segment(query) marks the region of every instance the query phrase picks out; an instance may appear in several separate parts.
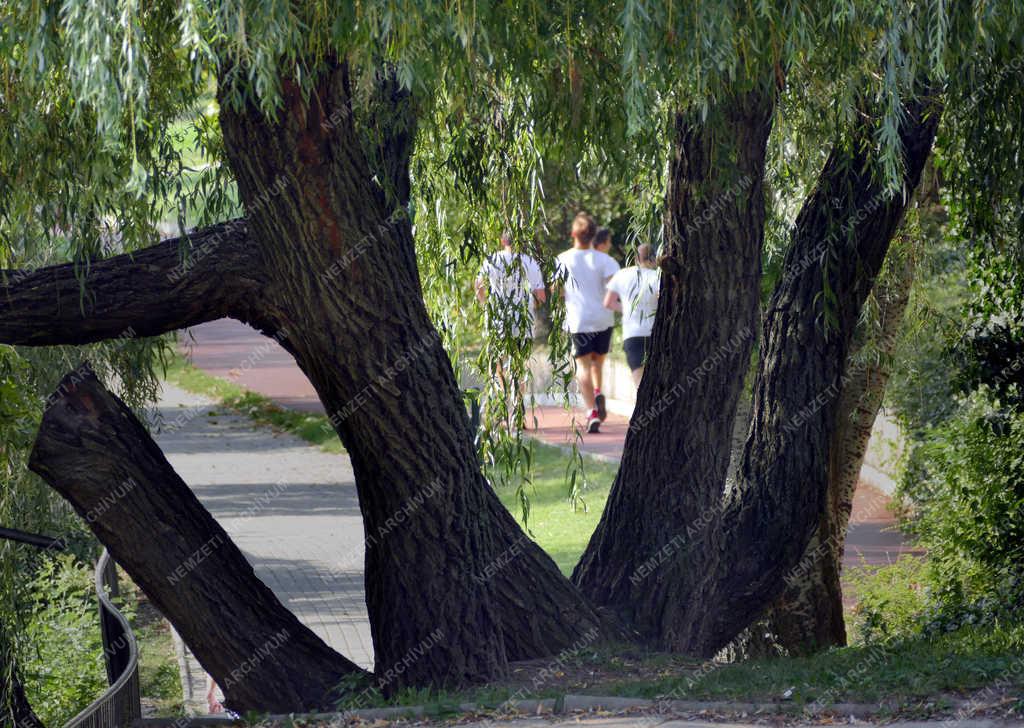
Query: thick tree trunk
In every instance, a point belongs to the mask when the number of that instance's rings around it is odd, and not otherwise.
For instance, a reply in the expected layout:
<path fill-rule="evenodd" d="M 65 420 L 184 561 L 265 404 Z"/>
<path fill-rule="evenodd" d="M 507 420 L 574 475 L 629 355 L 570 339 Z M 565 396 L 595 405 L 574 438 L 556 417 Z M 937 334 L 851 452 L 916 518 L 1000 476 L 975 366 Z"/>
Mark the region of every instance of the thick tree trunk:
<path fill-rule="evenodd" d="M 759 320 L 759 292 L 763 238 L 765 153 L 774 107 L 774 89 L 725 99 L 702 121 L 695 116 L 680 114 L 675 119 L 674 156 L 670 166 L 665 219 L 666 251 L 662 260 L 662 287 L 653 334 L 653 348 L 640 386 L 620 468 L 601 521 L 572 577 L 595 602 L 612 607 L 635 625 L 646 639 L 677 650 L 687 646 L 677 628 L 708 608 L 708 603 L 681 597 L 693 588 L 693 566 L 685 555 L 693 544 L 714 534 L 730 456 L 731 431 Z"/>
<path fill-rule="evenodd" d="M 183 265 L 174 241 L 91 265 L 80 284 L 70 265 L 27 273 L 11 271 L 0 288 L 0 342 L 33 345 L 90 342 L 125 335 L 154 335 L 228 314 L 279 338 L 314 385 L 352 459 L 367 534 L 366 593 L 379 671 L 388 690 L 407 685 L 447 685 L 488 678 L 503 672 L 509 659 L 537 658 L 600 636 L 622 636 L 615 623 L 595 611 L 540 548 L 524 536 L 480 473 L 461 397 L 448 358 L 429 320 L 421 295 L 410 221 L 402 204 L 408 197 L 408 163 L 416 120 L 408 96 L 384 73 L 376 81 L 367 106 L 355 112 L 344 64 L 326 65 L 309 97 L 283 79 L 284 104 L 272 122 L 252 103 L 233 104 L 223 87 L 221 120 L 227 153 L 249 214 L 246 224 L 229 223 L 194 234 L 193 256 Z M 402 118 L 378 135 L 355 127 L 390 115 Z"/>
<path fill-rule="evenodd" d="M 834 149 L 797 219 L 793 241 L 786 256 L 783 277 L 772 296 L 763 327 L 760 363 L 754 387 L 752 420 L 740 470 L 740 483 L 726 498 L 721 537 L 693 566 L 710 575 L 688 598 L 721 606 L 703 612 L 701 619 L 684 626 L 686 644 L 695 652 L 711 654 L 724 646 L 766 609 L 782 590 L 785 576 L 796 568 L 822 517 L 827 501 L 829 477 L 829 447 L 836 430 L 839 395 L 845 383 L 844 370 L 856 324 L 930 152 L 938 120 L 937 106 L 926 100 L 909 105 L 899 131 L 904 153 L 903 186 L 894 193 L 881 187 L 868 155 L 869 144 L 856 144 L 854 150 Z"/>
<path fill-rule="evenodd" d="M 914 277 L 918 244 L 905 229 L 900 235 L 899 257 L 890 253 L 885 272 L 880 276 L 872 292 L 875 314 L 869 322 L 862 321 L 854 334 L 836 414 L 835 430 L 829 445 L 828 488 L 826 507 L 816 532 L 800 560 L 800 568 L 787 575 L 784 591 L 769 609 L 764 618 L 764 637 L 790 654 L 808 654 L 826 647 L 847 644 L 840 578 L 847 531 L 860 472 L 876 418 L 881 407 L 890 372 L 891 360 L 901 328 Z M 914 205 L 920 207 L 938 202 L 935 173 L 927 168 L 914 195 Z M 869 357 L 860 356 L 866 348 Z"/>
<path fill-rule="evenodd" d="M 335 690 L 346 677 L 366 673 L 330 648 L 298 620 L 255 575 L 242 553 L 171 467 L 155 443 L 128 408 L 102 386 L 85 364 L 63 379 L 44 416 L 29 465 L 72 504 L 116 560 L 177 629 L 201 663 L 222 688 L 229 708 L 241 712 L 252 710 L 284 712 L 334 708 Z"/>
<path fill-rule="evenodd" d="M 379 676 L 384 676 L 387 690 L 410 684 L 457 684 L 501 675 L 509 660 L 551 654 L 597 631 L 603 622 L 545 553 L 523 535 L 479 472 L 465 410 L 447 355 L 427 315 L 420 288 L 410 222 L 404 209 L 390 203 L 403 192 L 389 196 L 373 178 L 352 109 L 353 98 L 344 65 L 325 69 L 307 101 L 294 83 L 284 82 L 284 105 L 275 121 L 268 120 L 253 104 L 237 107 L 224 97 L 220 117 L 228 157 L 251 216 L 251 227 L 262 267 L 270 279 L 262 294 L 269 320 L 265 332 L 283 334 L 282 342 L 312 382 L 351 458 L 367 535 L 366 594 Z M 407 139 L 391 130 L 379 142 L 403 147 L 380 153 L 379 163 L 393 181 L 403 178 L 386 160 L 407 159 Z M 285 179 L 284 191 L 268 198 L 260 192 L 274 179 Z"/>

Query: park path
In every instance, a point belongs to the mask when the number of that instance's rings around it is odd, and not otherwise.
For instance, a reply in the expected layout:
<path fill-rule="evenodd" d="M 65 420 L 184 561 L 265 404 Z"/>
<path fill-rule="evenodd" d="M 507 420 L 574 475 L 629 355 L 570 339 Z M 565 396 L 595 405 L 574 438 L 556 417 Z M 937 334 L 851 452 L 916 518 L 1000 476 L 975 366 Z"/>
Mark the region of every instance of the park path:
<path fill-rule="evenodd" d="M 156 411 L 154 436 L 171 464 L 244 553 L 259 578 L 271 588 L 285 606 L 332 647 L 361 666 L 373 669 L 373 651 L 363 587 L 363 529 L 351 466 L 346 456 L 327 454 L 290 435 L 254 427 L 249 418 L 224 411 L 208 399 L 165 383 Z M 183 678 L 190 683 L 194 709 L 202 712 L 205 677 L 194 658 L 183 654 Z"/>
<path fill-rule="evenodd" d="M 224 378 L 269 397 L 281 405 L 305 411 L 322 412 L 322 407 L 313 388 L 290 355 L 275 342 L 239 322 L 223 319 L 192 328 L 183 342 L 184 349 L 190 353 L 193 364 L 207 373 Z M 888 509 L 890 496 L 875 486 L 862 480 L 856 493 L 847 539 L 844 566 L 879 565 L 895 562 L 902 554 L 918 553 L 904 542 Z M 580 447 L 584 453 L 615 462 L 620 460 L 629 418 L 610 412 L 600 434 L 583 434 Z M 530 435 L 550 444 L 563 446 L 573 439 L 572 414 L 557 406 L 536 407 Z"/>

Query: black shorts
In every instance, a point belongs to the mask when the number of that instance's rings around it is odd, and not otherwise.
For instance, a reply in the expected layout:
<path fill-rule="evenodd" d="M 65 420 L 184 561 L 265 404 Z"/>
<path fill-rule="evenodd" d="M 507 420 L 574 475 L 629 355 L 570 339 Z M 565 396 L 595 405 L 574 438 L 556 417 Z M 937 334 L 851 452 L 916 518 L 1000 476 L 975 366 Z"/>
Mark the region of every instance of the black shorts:
<path fill-rule="evenodd" d="M 625 352 L 628 364 L 631 370 L 635 370 L 641 368 L 644 364 L 647 355 L 650 350 L 650 346 L 651 336 L 646 337 L 634 337 L 626 338 L 623 342 L 623 348 Z"/>
<path fill-rule="evenodd" d="M 606 355 L 610 348 L 612 332 L 612 328 L 610 327 L 604 331 L 594 332 L 587 332 L 571 334 L 573 346 L 573 356 L 577 358 L 591 354 Z"/>

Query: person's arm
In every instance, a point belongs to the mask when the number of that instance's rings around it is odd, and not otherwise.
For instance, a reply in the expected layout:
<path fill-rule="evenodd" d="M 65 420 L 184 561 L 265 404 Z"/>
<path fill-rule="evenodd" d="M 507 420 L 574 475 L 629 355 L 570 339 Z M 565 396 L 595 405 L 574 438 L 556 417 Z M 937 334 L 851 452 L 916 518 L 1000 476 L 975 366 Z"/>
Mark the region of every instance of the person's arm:
<path fill-rule="evenodd" d="M 486 282 L 482 278 L 478 278 L 475 282 L 475 291 L 476 297 L 482 305 L 486 300 L 487 289 Z"/>
<path fill-rule="evenodd" d="M 537 302 L 542 304 L 546 301 L 547 295 L 547 291 L 539 264 L 531 258 L 527 269 L 529 282 L 532 293 Z"/>
<path fill-rule="evenodd" d="M 208 712 L 211 714 L 217 714 L 222 713 L 224 709 L 223 706 L 216 695 L 217 686 L 212 677 L 208 676 L 208 687 L 207 694 Z"/>
<path fill-rule="evenodd" d="M 603 302 L 604 307 L 614 311 L 622 312 L 622 307 L 621 300 L 618 293 L 612 290 L 607 290 Z"/>

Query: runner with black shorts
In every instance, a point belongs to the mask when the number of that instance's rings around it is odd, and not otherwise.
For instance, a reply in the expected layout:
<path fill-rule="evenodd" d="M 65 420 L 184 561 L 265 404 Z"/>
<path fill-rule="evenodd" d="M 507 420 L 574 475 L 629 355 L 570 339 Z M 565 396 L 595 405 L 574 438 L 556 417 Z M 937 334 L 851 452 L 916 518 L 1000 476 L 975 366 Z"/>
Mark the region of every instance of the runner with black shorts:
<path fill-rule="evenodd" d="M 562 291 L 566 306 L 565 325 L 572 337 L 577 380 L 584 403 L 588 411 L 587 426 L 588 433 L 597 433 L 601 423 L 607 416 L 604 396 L 601 392 L 603 364 L 610 346 L 614 314 L 603 306 L 605 286 L 619 268 L 618 263 L 608 255 L 592 249 L 591 245 L 596 229 L 593 217 L 581 212 L 574 218 L 572 229 L 573 247 L 558 256 L 559 274 L 563 282 Z"/>
<path fill-rule="evenodd" d="M 621 269 L 608 281 L 604 302 L 606 309 L 622 311 L 623 347 L 635 384 L 639 386 L 645 362 L 650 350 L 650 341 L 660 288 L 660 272 L 656 267 L 651 246 L 644 243 L 637 248 L 637 265 Z"/>

